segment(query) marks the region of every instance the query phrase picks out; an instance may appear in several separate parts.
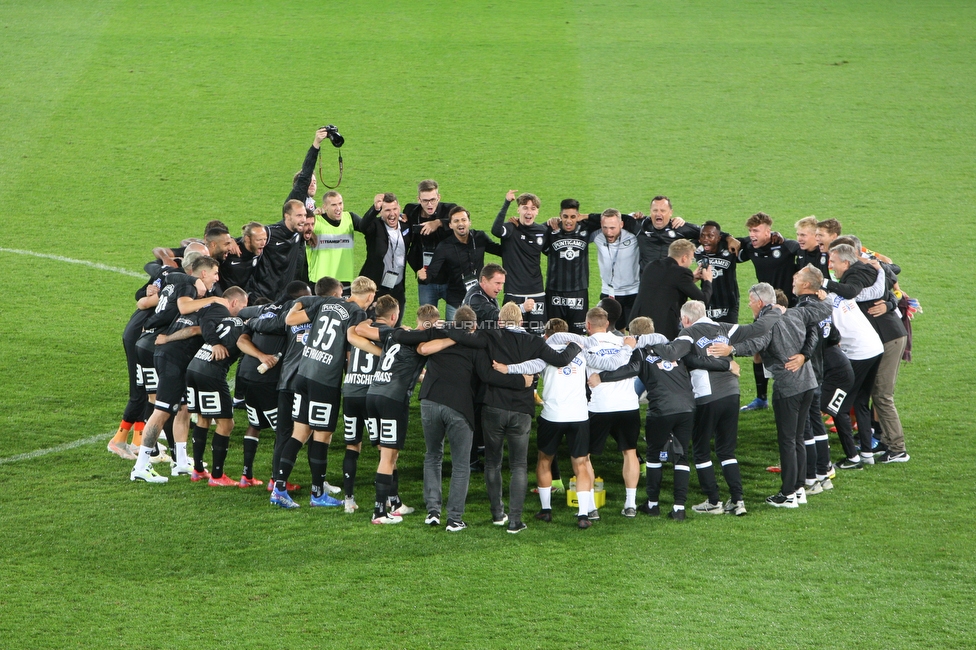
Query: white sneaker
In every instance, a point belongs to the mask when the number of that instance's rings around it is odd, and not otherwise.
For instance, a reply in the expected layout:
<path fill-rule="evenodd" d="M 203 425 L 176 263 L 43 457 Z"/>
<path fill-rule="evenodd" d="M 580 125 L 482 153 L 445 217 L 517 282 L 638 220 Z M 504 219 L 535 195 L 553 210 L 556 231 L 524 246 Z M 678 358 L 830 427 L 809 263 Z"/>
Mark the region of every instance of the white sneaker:
<path fill-rule="evenodd" d="M 831 479 L 828 477 L 819 482 L 823 491 L 830 490 L 834 487 Z"/>
<path fill-rule="evenodd" d="M 414 513 L 415 509 L 406 505 L 401 502 L 400 506 L 394 510 L 390 512 L 390 515 L 394 517 L 402 517 Z"/>
<path fill-rule="evenodd" d="M 345 513 L 349 514 L 353 514 L 359 507 L 356 502 L 355 499 L 350 497 L 344 499 L 344 509 Z"/>
<path fill-rule="evenodd" d="M 397 516 L 392 516 L 389 512 L 385 516 L 373 518 L 371 521 L 372 524 L 397 524 L 402 522 L 402 518 Z"/>
<path fill-rule="evenodd" d="M 804 505 L 808 503 L 806 496 L 805 488 L 798 488 L 795 493 L 796 503 L 800 505 Z"/>
<path fill-rule="evenodd" d="M 168 482 L 168 478 L 157 473 L 151 464 L 142 470 L 132 469 L 130 473 L 130 481 L 143 481 L 149 483 L 159 484 Z"/>
<path fill-rule="evenodd" d="M 814 495 L 821 494 L 824 490 L 820 482 L 816 481 L 811 485 L 806 486 L 806 493 L 809 497 L 809 495 Z"/>
<path fill-rule="evenodd" d="M 730 498 L 725 504 L 723 509 L 725 513 L 734 515 L 735 516 L 744 516 L 747 512 L 743 500 L 733 502 Z"/>
<path fill-rule="evenodd" d="M 870 453 L 864 454 L 866 453 L 860 453 L 860 460 L 863 465 L 875 465 L 875 459 L 874 454 Z"/>
<path fill-rule="evenodd" d="M 697 513 L 706 514 L 714 514 L 719 515 L 724 514 L 725 510 L 721 502 L 714 504 L 707 500 L 703 502 L 692 506 L 692 510 Z"/>
<path fill-rule="evenodd" d="M 326 481 L 323 485 L 323 488 L 326 493 L 332 495 L 340 493 L 343 489 L 330 484 Z"/>
<path fill-rule="evenodd" d="M 173 464 L 171 467 L 171 476 L 175 477 L 180 476 L 190 476 L 193 470 L 193 464 L 188 463 L 184 465 Z"/>

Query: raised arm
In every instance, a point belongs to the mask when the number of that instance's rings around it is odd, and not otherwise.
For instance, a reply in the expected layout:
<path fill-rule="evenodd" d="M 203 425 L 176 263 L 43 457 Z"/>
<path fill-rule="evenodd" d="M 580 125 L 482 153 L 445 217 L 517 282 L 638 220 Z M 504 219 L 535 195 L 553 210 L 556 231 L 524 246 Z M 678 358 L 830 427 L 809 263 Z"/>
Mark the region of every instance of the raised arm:
<path fill-rule="evenodd" d="M 514 197 L 514 191 L 509 191 L 502 206 L 493 223 L 491 230 L 492 235 L 499 238 L 503 237 L 504 233 L 504 223 L 510 204 Z"/>

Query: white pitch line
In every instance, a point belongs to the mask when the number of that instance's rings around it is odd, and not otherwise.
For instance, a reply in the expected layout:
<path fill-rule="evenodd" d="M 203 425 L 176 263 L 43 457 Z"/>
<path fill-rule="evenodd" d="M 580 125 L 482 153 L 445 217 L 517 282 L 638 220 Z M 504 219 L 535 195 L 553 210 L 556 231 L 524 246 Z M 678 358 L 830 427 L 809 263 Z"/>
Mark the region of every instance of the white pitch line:
<path fill-rule="evenodd" d="M 0 247 L 0 252 L 24 255 L 87 266 L 98 270 L 107 271 L 142 279 L 146 278 L 146 273 L 137 273 L 130 270 L 89 261 L 70 258 L 63 256 L 32 251 Z M 114 434 L 99 434 L 91 437 L 73 441 L 45 449 L 41 449 L 0 459 L 0 465 L 14 463 L 68 450 L 82 446 L 99 442 L 111 437 Z"/>
<path fill-rule="evenodd" d="M 12 249 L 0 247 L 0 252 L 24 255 L 87 266 L 99 270 L 112 272 L 145 280 L 148 276 L 144 273 L 139 273 L 118 267 L 114 267 L 95 262 L 70 258 L 58 255 L 42 253 L 32 251 L 16 249 Z"/>
<path fill-rule="evenodd" d="M 8 464 L 32 459 L 50 454 L 57 453 L 90 444 L 98 443 L 112 437 L 113 434 L 102 434 L 66 443 L 49 448 L 37 450 L 4 458 L 0 458 L 0 465 Z"/>

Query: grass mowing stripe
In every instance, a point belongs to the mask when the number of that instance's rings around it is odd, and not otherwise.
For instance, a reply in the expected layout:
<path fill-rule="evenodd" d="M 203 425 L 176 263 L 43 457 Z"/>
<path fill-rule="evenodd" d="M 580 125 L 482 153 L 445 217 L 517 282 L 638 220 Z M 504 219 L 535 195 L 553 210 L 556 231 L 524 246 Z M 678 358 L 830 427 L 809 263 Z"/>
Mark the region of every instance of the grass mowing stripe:
<path fill-rule="evenodd" d="M 63 444 L 57 446 L 24 453 L 4 458 L 0 458 L 0 465 L 8 464 L 36 458 L 52 454 L 103 441 L 111 437 L 111 433 L 107 434 L 101 434 Z"/>
<path fill-rule="evenodd" d="M 99 270 L 107 271 L 141 279 L 147 279 L 146 273 L 140 273 L 117 267 L 110 266 L 95 262 L 84 260 L 80 260 L 58 255 L 42 253 L 26 250 L 12 249 L 0 247 L 0 252 L 30 256 L 86 266 Z"/>

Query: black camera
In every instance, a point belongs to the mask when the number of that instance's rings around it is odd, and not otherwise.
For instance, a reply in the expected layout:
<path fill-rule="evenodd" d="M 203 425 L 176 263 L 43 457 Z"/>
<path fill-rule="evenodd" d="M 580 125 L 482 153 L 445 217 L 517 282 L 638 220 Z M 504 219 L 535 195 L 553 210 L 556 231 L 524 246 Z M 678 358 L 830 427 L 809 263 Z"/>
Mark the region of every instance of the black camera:
<path fill-rule="evenodd" d="M 705 257 L 698 260 L 698 265 L 699 267 L 704 269 L 709 267 L 711 263 L 709 258 Z"/>
<path fill-rule="evenodd" d="M 330 124 L 323 127 L 326 131 L 327 137 L 334 147 L 338 148 L 342 147 L 344 143 L 344 139 L 339 132 L 337 126 Z"/>

